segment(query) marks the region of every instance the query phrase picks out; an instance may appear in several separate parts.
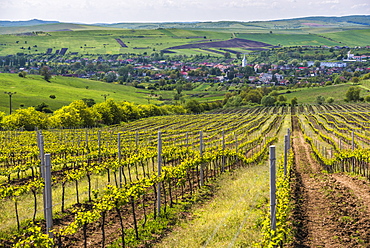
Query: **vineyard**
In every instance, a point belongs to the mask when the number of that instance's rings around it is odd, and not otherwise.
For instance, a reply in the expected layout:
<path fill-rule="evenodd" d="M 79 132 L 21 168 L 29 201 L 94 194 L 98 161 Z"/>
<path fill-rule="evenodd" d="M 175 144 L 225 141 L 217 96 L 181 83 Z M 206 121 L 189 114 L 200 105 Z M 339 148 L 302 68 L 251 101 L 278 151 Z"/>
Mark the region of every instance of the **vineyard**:
<path fill-rule="evenodd" d="M 0 158 L 1 242 L 4 247 L 151 247 L 162 238 L 164 229 L 173 224 L 173 216 L 186 202 L 193 201 L 201 189 L 211 184 L 223 174 L 243 168 L 252 168 L 266 164 L 270 145 L 277 145 L 277 155 L 276 230 L 271 230 L 267 202 L 261 206 L 261 219 L 253 225 L 260 231 L 253 244 L 258 247 L 271 247 L 275 245 L 305 245 L 313 248 L 330 241 L 333 246 L 364 247 L 370 244 L 370 210 L 365 203 L 370 202 L 369 184 L 370 111 L 368 105 L 313 105 L 290 107 L 272 107 L 215 111 L 207 114 L 164 116 L 144 119 L 117 126 L 92 129 L 62 129 L 35 131 L 1 131 L 0 136 L 2 144 Z M 44 207 L 44 192 L 48 183 L 46 172 L 49 157 L 51 164 L 51 189 L 52 203 Z M 292 132 L 290 138 L 291 148 L 285 161 L 283 152 L 284 136 L 288 127 Z M 314 203 L 323 205 L 322 213 L 312 207 L 312 195 L 323 196 Z M 320 227 L 314 226 L 316 216 L 325 217 L 328 223 Z M 45 221 L 44 214 L 52 211 L 52 227 L 49 219 Z M 315 230 L 330 236 L 320 239 Z M 309 187 L 309 183 L 315 183 L 316 187 Z M 364 193 L 360 197 L 356 192 Z"/>

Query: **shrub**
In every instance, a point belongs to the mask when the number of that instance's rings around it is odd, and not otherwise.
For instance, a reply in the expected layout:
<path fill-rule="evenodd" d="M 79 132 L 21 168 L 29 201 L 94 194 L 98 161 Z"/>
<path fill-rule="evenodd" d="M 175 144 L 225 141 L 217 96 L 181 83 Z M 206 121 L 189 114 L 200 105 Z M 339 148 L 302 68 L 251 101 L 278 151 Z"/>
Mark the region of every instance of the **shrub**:
<path fill-rule="evenodd" d="M 327 103 L 332 104 L 334 102 L 334 98 L 332 97 L 328 97 L 326 100 Z"/>

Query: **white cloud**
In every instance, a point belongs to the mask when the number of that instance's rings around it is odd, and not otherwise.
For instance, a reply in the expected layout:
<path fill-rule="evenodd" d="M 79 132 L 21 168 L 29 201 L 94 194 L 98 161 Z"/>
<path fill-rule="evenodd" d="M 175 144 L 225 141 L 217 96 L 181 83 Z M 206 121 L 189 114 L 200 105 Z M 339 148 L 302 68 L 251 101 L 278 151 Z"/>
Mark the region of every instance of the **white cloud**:
<path fill-rule="evenodd" d="M 370 7 L 370 5 L 366 3 L 362 3 L 364 4 L 357 4 L 350 7 L 353 9 L 359 8 Z"/>
<path fill-rule="evenodd" d="M 339 4 L 339 1 L 337 0 L 330 0 L 321 2 L 323 4 Z"/>

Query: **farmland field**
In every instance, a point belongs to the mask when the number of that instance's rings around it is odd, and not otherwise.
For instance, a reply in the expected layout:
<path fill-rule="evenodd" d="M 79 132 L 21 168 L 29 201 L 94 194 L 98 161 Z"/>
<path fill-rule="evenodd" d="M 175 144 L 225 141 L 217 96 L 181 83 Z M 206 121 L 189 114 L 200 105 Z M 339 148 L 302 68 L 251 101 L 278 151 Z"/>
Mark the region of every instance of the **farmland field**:
<path fill-rule="evenodd" d="M 369 29 L 361 30 L 354 30 L 322 33 L 319 35 L 312 33 L 290 33 L 286 34 L 273 31 L 270 32 L 258 33 L 248 30 L 236 32 L 214 31 L 170 29 L 130 30 L 125 29 L 117 30 L 112 29 L 98 30 L 85 29 L 74 31 L 66 31 L 48 32 L 23 35 L 1 35 L 0 55 L 6 55 L 19 53 L 34 54 L 45 54 L 49 48 L 52 54 L 63 48 L 68 48 L 67 53 L 90 54 L 123 54 L 130 53 L 141 54 L 145 53 L 149 54 L 173 47 L 191 46 L 187 49 L 173 49 L 171 51 L 187 55 L 203 53 L 197 49 L 196 44 L 209 43 L 202 46 L 208 48 L 214 47 L 214 42 L 220 42 L 220 47 L 228 48 L 227 42 L 224 45 L 223 42 L 237 38 L 258 42 L 266 43 L 268 45 L 260 45 L 256 48 L 266 48 L 270 46 L 362 46 L 368 45 L 367 41 L 369 37 Z M 248 51 L 248 46 L 240 45 L 235 48 L 242 48 Z M 125 46 L 123 46 L 116 40 L 118 39 L 123 42 Z M 254 51 L 252 46 L 249 51 Z"/>
<path fill-rule="evenodd" d="M 107 245 L 137 247 L 158 242 L 164 231 L 176 222 L 176 215 L 189 214 L 182 206 L 198 197 L 198 189 L 205 189 L 212 186 L 219 177 L 227 178 L 226 173 L 233 173 L 228 183 L 237 182 L 239 174 L 244 175 L 245 187 L 256 178 L 251 172 L 257 168 L 262 171 L 257 180 L 261 185 L 261 192 L 251 190 L 247 206 L 233 203 L 219 202 L 217 206 L 225 205 L 226 209 L 216 211 L 227 214 L 214 219 L 211 209 L 204 208 L 204 218 L 209 218 L 210 227 L 205 231 L 201 231 L 190 247 L 205 245 L 250 245 L 255 242 L 266 248 L 271 241 L 289 245 L 316 247 L 325 244 L 341 247 L 357 247 L 370 244 L 368 226 L 370 222 L 368 205 L 369 201 L 369 184 L 370 110 L 368 104 L 346 105 L 330 105 L 253 108 L 215 111 L 207 114 L 158 117 L 144 119 L 118 126 L 99 129 L 42 130 L 45 152 L 51 154 L 54 225 L 54 242 L 64 247 L 99 247 Z M 3 210 L 0 216 L 2 242 L 6 248 L 16 242 L 28 243 L 37 241 L 46 244 L 51 241 L 40 234 L 44 229 L 42 198 L 43 181 L 40 177 L 38 150 L 35 132 L 3 131 L 0 135 L 3 145 L 1 152 L 1 206 Z M 267 191 L 263 184 L 268 183 L 267 162 L 268 147 L 276 144 L 278 161 L 277 224 L 276 236 L 269 236 Z M 289 127 L 291 131 L 292 149 L 289 156 L 288 176 L 282 175 L 283 141 Z M 169 233 L 165 242 L 184 236 L 188 232 L 185 228 L 173 235 Z M 234 225 L 223 232 L 220 225 L 229 225 L 228 216 L 234 220 Z M 238 214 L 238 211 L 251 211 L 250 219 Z M 23 228 L 32 221 L 43 228 Z M 25 235 L 17 234 L 17 229 L 26 231 Z M 160 176 L 157 170 L 159 163 L 162 167 Z M 200 225 L 194 222 L 189 225 L 195 225 L 202 230 Z M 160 228 L 160 223 L 168 223 Z M 229 205 L 234 204 L 235 211 Z M 259 209 L 255 214 L 253 208 Z"/>

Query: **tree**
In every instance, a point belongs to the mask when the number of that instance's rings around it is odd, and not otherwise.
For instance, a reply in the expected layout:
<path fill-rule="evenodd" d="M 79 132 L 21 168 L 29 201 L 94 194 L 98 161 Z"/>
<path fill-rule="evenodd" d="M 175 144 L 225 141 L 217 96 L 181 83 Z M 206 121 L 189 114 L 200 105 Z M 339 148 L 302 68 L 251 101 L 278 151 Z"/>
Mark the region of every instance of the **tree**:
<path fill-rule="evenodd" d="M 299 62 L 297 59 L 292 59 L 294 60 L 290 61 L 290 64 L 294 66 L 297 66 Z"/>
<path fill-rule="evenodd" d="M 201 106 L 198 101 L 194 100 L 189 100 L 191 101 L 186 102 L 185 107 L 189 112 L 195 113 L 199 113 L 203 112 L 203 108 Z"/>
<path fill-rule="evenodd" d="M 316 60 L 315 59 L 314 66 L 315 67 L 320 67 L 321 63 L 320 61 Z"/>
<path fill-rule="evenodd" d="M 176 90 L 178 95 L 180 95 L 183 89 L 183 87 L 181 83 L 178 83 L 176 86 Z"/>
<path fill-rule="evenodd" d="M 242 105 L 243 103 L 242 99 L 238 94 L 237 96 L 233 96 L 229 98 L 227 102 L 224 106 L 225 108 L 230 107 L 237 107 Z"/>
<path fill-rule="evenodd" d="M 264 106 L 272 106 L 274 105 L 276 101 L 275 97 L 274 97 L 270 95 L 266 96 L 264 96 L 261 100 L 261 104 Z"/>
<path fill-rule="evenodd" d="M 23 71 L 19 72 L 18 76 L 19 74 L 19 77 L 25 78 L 27 76 L 27 72 Z"/>
<path fill-rule="evenodd" d="M 51 77 L 51 73 L 49 67 L 45 66 L 43 66 L 40 70 L 40 75 L 43 76 L 44 80 L 47 80 L 45 81 L 50 82 Z"/>
<path fill-rule="evenodd" d="M 334 101 L 335 101 L 333 97 L 328 97 L 326 100 L 326 102 L 330 104 L 334 103 Z"/>
<path fill-rule="evenodd" d="M 316 102 L 317 104 L 322 105 L 325 101 L 325 97 L 320 95 L 318 97 L 317 95 Z"/>
<path fill-rule="evenodd" d="M 354 77 L 350 80 L 354 83 L 352 84 L 357 84 L 360 80 L 360 78 L 358 77 Z"/>
<path fill-rule="evenodd" d="M 47 113 L 53 113 L 53 112 L 49 107 L 49 105 L 44 102 L 42 102 L 42 103 L 36 106 L 35 109 L 37 111 Z"/>
<path fill-rule="evenodd" d="M 108 99 L 107 101 L 100 103 L 94 105 L 93 108 L 100 114 L 102 123 L 107 125 L 118 124 L 122 121 L 124 120 L 124 114 L 122 109 L 119 104 L 115 103 L 112 99 Z"/>
<path fill-rule="evenodd" d="M 73 102 L 69 105 L 55 111 L 53 115 L 49 119 L 51 127 L 89 127 L 96 126 L 101 117 L 100 113 L 93 108 L 89 108 L 86 103 L 82 100 L 78 100 Z"/>
<path fill-rule="evenodd" d="M 3 127 L 7 129 L 16 129 L 23 128 L 29 131 L 33 130 L 37 127 L 38 128 L 43 128 L 47 127 L 47 119 L 44 113 L 37 111 L 32 107 L 30 107 L 26 109 L 19 109 L 17 110 L 12 114 L 4 117 L 2 121 L 3 123 Z"/>
<path fill-rule="evenodd" d="M 263 96 L 261 92 L 262 91 L 256 90 L 250 90 L 248 93 L 247 92 L 243 98 L 243 100 L 246 104 L 248 102 L 255 103 L 259 103 L 257 104 L 261 103 L 261 100 Z"/>
<path fill-rule="evenodd" d="M 279 102 L 286 102 L 287 100 L 286 96 L 282 95 L 279 95 L 277 99 Z"/>
<path fill-rule="evenodd" d="M 91 107 L 96 104 L 95 100 L 93 99 L 83 98 L 82 101 L 83 101 L 88 105 L 86 106 Z"/>
<path fill-rule="evenodd" d="M 107 73 L 105 77 L 105 81 L 109 83 L 114 82 L 117 78 L 117 77 L 116 73 L 112 72 L 108 72 L 110 73 Z"/>
<path fill-rule="evenodd" d="M 350 86 L 346 93 L 346 99 L 344 100 L 349 101 L 359 101 L 360 99 L 360 93 L 361 89 L 360 88 L 355 86 L 351 86 L 351 88 Z"/>
<path fill-rule="evenodd" d="M 298 99 L 295 97 L 291 99 L 291 105 L 293 106 L 298 104 Z"/>
<path fill-rule="evenodd" d="M 230 59 L 231 58 L 231 54 L 229 52 L 225 52 L 227 53 L 224 53 L 224 58 L 226 59 Z"/>

